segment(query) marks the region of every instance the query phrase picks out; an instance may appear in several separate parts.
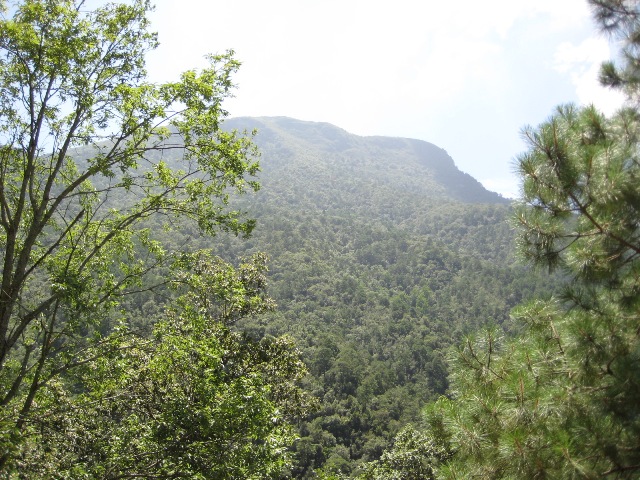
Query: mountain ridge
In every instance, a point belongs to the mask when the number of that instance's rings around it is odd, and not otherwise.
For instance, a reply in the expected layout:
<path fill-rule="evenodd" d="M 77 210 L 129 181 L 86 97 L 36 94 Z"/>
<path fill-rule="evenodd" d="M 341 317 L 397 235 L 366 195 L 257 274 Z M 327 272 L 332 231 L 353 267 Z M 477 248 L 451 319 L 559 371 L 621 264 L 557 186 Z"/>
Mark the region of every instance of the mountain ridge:
<path fill-rule="evenodd" d="M 224 122 L 225 128 L 250 131 L 257 129 L 255 141 L 262 153 L 262 165 L 267 185 L 271 180 L 268 169 L 285 167 L 282 162 L 291 161 L 303 164 L 303 159 L 311 154 L 314 158 L 309 165 L 318 169 L 333 168 L 333 176 L 328 171 L 328 181 L 336 181 L 335 176 L 353 174 L 352 168 L 360 168 L 360 178 L 381 185 L 389 184 L 385 177 L 397 170 L 411 173 L 405 178 L 405 186 L 412 192 L 467 203 L 486 203 L 509 204 L 510 200 L 486 189 L 470 175 L 459 170 L 454 161 L 443 148 L 423 140 L 402 137 L 372 136 L 358 136 L 330 123 L 306 121 L 281 116 L 277 117 L 232 117 Z M 413 178 L 413 181 L 406 182 L 406 178 Z"/>
<path fill-rule="evenodd" d="M 377 459 L 405 424 L 419 425 L 423 406 L 447 392 L 446 352 L 467 334 L 489 324 L 507 332 L 510 328 L 509 311 L 523 300 L 547 294 L 554 285 L 516 262 L 513 245 L 514 233 L 507 219 L 513 214 L 509 201 L 487 190 L 458 168 L 444 149 L 420 140 L 382 136 L 360 137 L 327 123 L 301 121 L 285 117 L 241 117 L 225 121 L 224 129 L 259 130 L 254 140 L 260 151 L 262 171 L 256 176 L 262 187 L 255 195 L 229 196 L 229 208 L 244 212 L 256 222 L 250 238 L 239 239 L 231 235 L 199 236 L 196 227 L 187 221 L 165 229 L 160 218 L 149 219 L 149 230 L 158 233 L 168 251 L 208 249 L 222 258 L 240 260 L 261 251 L 269 255 L 268 290 L 277 310 L 239 321 L 232 327 L 257 340 L 285 335 L 293 339 L 309 372 L 303 385 L 318 401 L 318 409 L 300 422 L 299 438 L 290 450 L 295 462 L 287 478 L 314 479 L 319 471 L 344 475 L 355 473 L 361 463 Z M 136 302 L 140 326 L 164 300 L 162 292 L 144 292 Z M 180 151 L 162 159 L 179 169 Z"/>

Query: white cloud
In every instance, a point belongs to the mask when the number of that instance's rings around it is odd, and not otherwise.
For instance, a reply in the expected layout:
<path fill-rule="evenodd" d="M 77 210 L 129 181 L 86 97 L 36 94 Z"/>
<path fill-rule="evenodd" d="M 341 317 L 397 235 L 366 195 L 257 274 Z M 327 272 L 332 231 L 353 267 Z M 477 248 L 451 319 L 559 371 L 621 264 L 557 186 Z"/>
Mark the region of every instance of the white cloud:
<path fill-rule="evenodd" d="M 580 104 L 593 104 L 605 113 L 609 115 L 620 107 L 624 99 L 621 93 L 601 86 L 598 80 L 598 76 L 601 63 L 613 57 L 608 40 L 601 37 L 592 37 L 586 39 L 577 45 L 567 42 L 560 44 L 555 53 L 554 61 L 556 70 L 568 76 L 574 86 Z"/>

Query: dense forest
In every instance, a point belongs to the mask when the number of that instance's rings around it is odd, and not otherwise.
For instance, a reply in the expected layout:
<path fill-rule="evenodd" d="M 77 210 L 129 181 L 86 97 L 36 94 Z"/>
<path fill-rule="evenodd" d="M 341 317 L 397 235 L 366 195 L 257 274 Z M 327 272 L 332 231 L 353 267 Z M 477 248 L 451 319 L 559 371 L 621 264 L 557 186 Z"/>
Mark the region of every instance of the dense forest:
<path fill-rule="evenodd" d="M 156 236 L 172 251 L 185 244 L 196 250 L 210 248 L 222 258 L 243 258 L 263 251 L 268 253 L 268 293 L 279 307 L 271 313 L 241 320 L 234 326 L 256 339 L 286 335 L 293 338 L 310 373 L 303 386 L 318 400 L 318 408 L 299 425 L 300 438 L 294 445 L 295 462 L 290 473 L 298 478 L 313 478 L 319 474 L 351 474 L 359 463 L 378 458 L 404 424 L 421 422 L 421 408 L 447 391 L 446 351 L 466 334 L 489 324 L 510 331 L 509 311 L 524 299 L 550 295 L 554 285 L 547 276 L 532 271 L 516 259 L 510 202 L 484 189 L 478 182 L 458 170 L 445 151 L 428 143 L 409 139 L 356 137 L 334 126 L 285 118 L 244 118 L 225 121 L 226 128 L 259 131 L 254 140 L 261 153 L 260 192 L 235 204 L 253 214 L 257 224 L 248 240 L 222 235 L 211 240 L 184 226 Z M 136 318 L 140 328 L 148 325 L 151 312 L 162 311 L 171 295 L 159 291 L 130 297 L 126 306 L 130 318 Z"/>
<path fill-rule="evenodd" d="M 630 105 L 607 118 L 592 107 L 560 106 L 545 124 L 524 131 L 529 149 L 515 161 L 522 183 L 521 199 L 512 202 L 482 188 L 439 147 L 414 139 L 355 136 L 333 125 L 285 118 L 229 118 L 221 103 L 234 91 L 232 78 L 239 66 L 232 53 L 210 56 L 207 69 L 187 72 L 176 82 L 149 84 L 144 68 L 144 55 L 158 45 L 146 19 L 151 4 L 143 0 L 85 10 L 77 0 L 25 0 L 0 21 L 0 252 L 3 264 L 0 297 L 0 475 L 6 478 L 417 479 L 446 478 L 637 478 L 640 471 L 639 276 L 640 232 L 638 77 L 639 3 L 590 0 L 600 27 L 625 41 L 622 64 L 604 64 L 601 81 L 628 94 Z"/>
<path fill-rule="evenodd" d="M 545 275 L 532 271 L 516 260 L 511 203 L 486 190 L 476 181 L 458 170 L 444 150 L 418 140 L 354 136 L 332 125 L 282 118 L 228 119 L 227 127 L 259 131 L 254 140 L 261 151 L 261 189 L 245 208 L 255 214 L 257 223 L 250 240 L 226 243 L 216 238 L 216 249 L 230 259 L 260 250 L 269 253 L 269 291 L 279 308 L 266 316 L 243 320 L 240 325 L 257 338 L 287 334 L 294 338 L 310 371 L 306 386 L 320 402 L 320 408 L 302 423 L 295 449 L 297 462 L 292 473 L 298 478 L 312 478 L 317 472 L 351 474 L 361 462 L 377 458 L 406 423 L 420 423 L 423 405 L 447 391 L 446 351 L 466 334 L 489 324 L 510 331 L 509 311 L 524 299 L 551 295 L 554 283 Z"/>

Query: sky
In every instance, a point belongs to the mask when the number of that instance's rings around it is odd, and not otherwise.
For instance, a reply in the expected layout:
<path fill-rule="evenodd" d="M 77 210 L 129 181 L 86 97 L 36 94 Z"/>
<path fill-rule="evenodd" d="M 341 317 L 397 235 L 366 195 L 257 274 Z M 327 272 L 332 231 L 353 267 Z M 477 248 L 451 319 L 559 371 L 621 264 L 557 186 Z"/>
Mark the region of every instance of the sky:
<path fill-rule="evenodd" d="M 156 10 L 151 14 L 152 28 L 159 33 L 160 48 L 148 55 L 148 72 L 153 81 L 174 81 L 182 71 L 206 66 L 205 55 L 233 49 L 242 66 L 233 79 L 237 86 L 235 97 L 224 103 L 231 116 L 286 116 L 309 121 L 328 122 L 360 136 L 377 135 L 414 138 L 428 141 L 446 150 L 460 170 L 472 175 L 487 188 L 508 197 L 518 196 L 519 182 L 514 172 L 514 158 L 527 149 L 520 134 L 525 125 L 536 126 L 548 118 L 559 103 L 594 104 L 606 113 L 612 113 L 621 105 L 621 96 L 598 85 L 597 76 L 600 63 L 613 57 L 618 47 L 595 29 L 586 0 L 366 0 L 155 0 Z"/>

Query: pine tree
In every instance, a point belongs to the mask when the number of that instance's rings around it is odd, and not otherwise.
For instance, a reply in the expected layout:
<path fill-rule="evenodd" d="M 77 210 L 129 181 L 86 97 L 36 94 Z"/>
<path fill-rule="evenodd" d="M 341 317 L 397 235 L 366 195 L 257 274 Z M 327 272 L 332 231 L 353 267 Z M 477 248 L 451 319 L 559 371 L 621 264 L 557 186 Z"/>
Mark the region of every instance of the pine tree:
<path fill-rule="evenodd" d="M 602 31 L 622 43 L 621 53 L 622 63 L 617 65 L 612 61 L 604 63 L 601 70 L 600 79 L 603 84 L 613 88 L 623 90 L 636 105 L 640 97 L 640 23 L 639 2 L 635 0 L 589 0 L 595 19 Z"/>
<path fill-rule="evenodd" d="M 456 453 L 438 472 L 442 478 L 636 478 L 640 475 L 640 165 L 639 151 L 640 117 L 636 106 L 640 95 L 640 2 L 621 0 L 591 0 L 594 13 L 603 30 L 623 40 L 622 63 L 605 63 L 601 76 L 605 84 L 625 91 L 630 104 L 607 119 L 592 106 L 580 108 L 572 105 L 558 107 L 552 117 L 537 128 L 526 128 L 524 134 L 529 150 L 515 162 L 522 180 L 522 196 L 515 214 L 520 230 L 519 248 L 522 255 L 536 265 L 565 273 L 567 286 L 553 299 L 536 301 L 520 307 L 513 313 L 522 335 L 506 339 L 492 331 L 467 340 L 452 357 L 451 399 L 441 399 L 430 415 L 439 442 Z"/>

